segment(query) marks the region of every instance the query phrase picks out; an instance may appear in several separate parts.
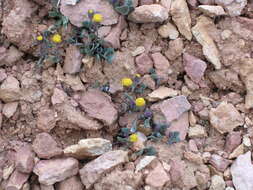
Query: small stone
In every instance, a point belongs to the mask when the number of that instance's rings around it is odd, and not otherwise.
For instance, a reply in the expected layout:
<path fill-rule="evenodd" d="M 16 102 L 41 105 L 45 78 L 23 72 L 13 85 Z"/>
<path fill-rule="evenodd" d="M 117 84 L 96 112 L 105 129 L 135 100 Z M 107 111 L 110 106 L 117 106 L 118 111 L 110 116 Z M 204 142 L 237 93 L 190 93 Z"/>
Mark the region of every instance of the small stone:
<path fill-rule="evenodd" d="M 137 164 L 135 169 L 135 173 L 139 172 L 140 171 L 146 167 L 151 164 L 152 161 L 156 159 L 156 156 L 146 156 L 140 160 Z"/>
<path fill-rule="evenodd" d="M 226 152 L 231 153 L 234 149 L 240 145 L 242 141 L 241 132 L 232 132 L 228 134 L 226 138 L 225 150 Z"/>
<path fill-rule="evenodd" d="M 253 176 L 253 166 L 251 160 L 251 151 L 239 156 L 233 163 L 231 167 L 232 180 L 235 188 L 237 189 L 235 190 L 240 190 L 253 189 L 253 180 L 252 182 Z"/>
<path fill-rule="evenodd" d="M 164 186 L 166 183 L 170 181 L 170 178 L 164 169 L 161 163 L 158 163 L 156 167 L 149 173 L 145 180 L 146 184 L 147 184 L 151 186 L 156 188 L 160 188 Z"/>
<path fill-rule="evenodd" d="M 39 161 L 35 166 L 33 171 L 39 178 L 39 182 L 44 185 L 53 185 L 54 183 L 62 181 L 77 174 L 78 172 L 78 162 L 76 159 L 72 158 L 58 158 L 60 159 L 43 160 Z"/>
<path fill-rule="evenodd" d="M 191 162 L 198 164 L 203 164 L 203 162 L 202 157 L 198 154 L 193 153 L 189 151 L 184 153 L 184 158 L 185 158 Z"/>
<path fill-rule="evenodd" d="M 195 57 L 189 54 L 185 53 L 183 55 L 184 64 L 184 68 L 187 74 L 191 79 L 193 81 L 196 83 L 199 83 L 203 77 L 206 69 L 207 68 L 207 64 L 203 61 L 202 60 Z"/>
<path fill-rule="evenodd" d="M 63 68 L 64 73 L 70 74 L 74 74 L 79 72 L 81 67 L 82 54 L 81 54 L 79 49 L 74 45 L 70 45 L 66 50 L 66 55 Z"/>
<path fill-rule="evenodd" d="M 196 125 L 197 121 L 196 117 L 192 111 L 190 111 L 189 114 L 189 122 L 192 127 Z"/>
<path fill-rule="evenodd" d="M 234 151 L 229 155 L 229 159 L 233 159 L 238 157 L 238 156 L 243 154 L 244 152 L 244 144 L 239 145 L 236 149 L 235 147 Z"/>
<path fill-rule="evenodd" d="M 183 53 L 184 43 L 183 45 L 183 40 L 180 38 L 176 38 L 178 39 L 172 40 L 169 42 L 169 49 L 165 52 L 165 56 L 170 60 L 172 61 L 178 58 Z"/>
<path fill-rule="evenodd" d="M 151 4 L 153 5 L 143 5 L 136 8 L 135 9 L 128 17 L 129 20 L 136 23 L 151 23 L 162 22 L 168 19 L 168 13 L 166 9 L 160 5 L 156 4 Z"/>
<path fill-rule="evenodd" d="M 154 52 L 151 56 L 153 60 L 156 73 L 160 80 L 160 83 L 166 83 L 168 80 L 168 76 L 169 72 L 170 64 L 166 57 L 162 54 L 159 52 L 155 53 Z"/>
<path fill-rule="evenodd" d="M 158 28 L 158 32 L 162 37 L 163 38 L 168 38 L 172 40 L 174 40 L 178 38 L 179 34 L 179 33 L 176 28 L 175 26 L 168 22 L 168 23 L 163 25 Z"/>
<path fill-rule="evenodd" d="M 222 102 L 217 108 L 212 108 L 210 111 L 209 116 L 211 125 L 215 128 L 222 134 L 226 133 L 227 132 L 232 132 L 235 127 L 245 124 L 244 123 L 242 116 L 240 114 L 232 104 L 226 102 Z"/>
<path fill-rule="evenodd" d="M 32 146 L 34 151 L 38 156 L 40 158 L 48 159 L 54 157 L 54 156 L 58 156 L 62 154 L 62 149 L 58 147 L 57 143 L 56 142 L 48 133 L 41 133 L 37 135 L 34 141 Z"/>
<path fill-rule="evenodd" d="M 145 52 L 145 47 L 143 46 L 138 46 L 135 50 L 131 52 L 132 56 L 134 57 L 141 54 Z"/>
<path fill-rule="evenodd" d="M 13 164 L 12 164 L 8 166 L 3 169 L 3 175 L 2 176 L 4 180 L 7 180 L 11 174 L 12 174 L 15 169 L 15 165 Z"/>
<path fill-rule="evenodd" d="M 2 112 L 4 116 L 8 118 L 12 117 L 15 113 L 17 109 L 18 105 L 18 102 L 10 102 L 12 103 L 8 103 L 4 104 Z"/>
<path fill-rule="evenodd" d="M 192 39 L 191 26 L 191 20 L 190 13 L 187 4 L 188 3 L 184 0 L 175 0 L 177 1 L 172 1 L 171 8 L 170 12 L 172 16 L 172 19 L 176 25 L 179 31 L 187 40 L 191 40 Z"/>
<path fill-rule="evenodd" d="M 144 75 L 141 80 L 142 83 L 152 90 L 155 90 L 155 86 L 156 86 L 155 82 L 150 75 Z"/>
<path fill-rule="evenodd" d="M 70 156 L 79 159 L 84 159 L 86 158 L 99 156 L 107 152 L 112 150 L 112 145 L 110 141 L 105 139 L 99 138 L 92 138 L 88 139 L 83 139 L 78 142 L 78 144 L 73 145 L 69 146 L 64 149 L 64 153 L 66 156 Z"/>
<path fill-rule="evenodd" d="M 207 136 L 206 133 L 206 132 L 203 126 L 199 125 L 195 125 L 194 127 L 190 127 L 188 133 L 188 137 L 191 138 L 202 138 Z"/>
<path fill-rule="evenodd" d="M 226 185 L 224 180 L 221 176 L 216 175 L 212 176 L 211 181 L 211 183 L 210 190 L 224 190 Z"/>
<path fill-rule="evenodd" d="M 247 135 L 243 136 L 243 144 L 247 147 L 251 147 L 251 141 L 249 137 L 250 136 L 245 136 Z"/>
<path fill-rule="evenodd" d="M 192 32 L 196 39 L 202 46 L 202 50 L 204 55 L 207 59 L 209 61 L 214 65 L 215 69 L 220 69 L 221 67 L 221 65 L 219 53 L 217 48 L 216 45 L 211 37 L 208 33 L 207 28 L 207 26 L 211 25 L 215 25 L 214 24 L 211 20 L 206 17 L 202 16 L 200 16 L 197 20 L 197 24 L 192 28 Z"/>
<path fill-rule="evenodd" d="M 55 111 L 52 110 L 48 108 L 41 108 L 38 114 L 37 123 L 37 128 L 45 132 L 49 132 L 55 127 L 56 123 Z"/>
<path fill-rule="evenodd" d="M 202 5 L 198 6 L 198 9 L 205 14 L 211 17 L 226 15 L 226 14 L 222 6 L 218 6 L 206 5 Z"/>
<path fill-rule="evenodd" d="M 225 40 L 229 39 L 232 34 L 232 31 L 230 30 L 224 30 L 223 32 L 222 30 L 221 37 L 224 41 Z"/>
<path fill-rule="evenodd" d="M 104 154 L 88 163 L 79 171 L 82 183 L 84 184 L 87 189 L 90 189 L 95 182 L 101 178 L 104 173 L 108 172 L 113 168 L 128 161 L 128 156 L 126 151 L 118 150 L 114 151 L 111 151 Z"/>
<path fill-rule="evenodd" d="M 232 15 L 232 17 L 241 15 L 242 12 L 244 8 L 247 4 L 247 0 L 233 0 L 225 1 L 225 2 L 222 0 L 215 0 L 215 3 L 224 7 L 227 12 L 228 12 L 231 17 Z"/>
<path fill-rule="evenodd" d="M 3 82 L 0 87 L 0 99 L 6 103 L 16 101 L 20 99 L 21 95 L 21 93 L 19 85 L 19 81 L 15 78 L 11 76 L 8 76 Z"/>
<path fill-rule="evenodd" d="M 222 157 L 216 154 L 213 154 L 210 159 L 209 161 L 211 165 L 217 169 L 219 171 L 224 172 L 227 168 L 228 166 L 231 162 L 229 160 L 225 159 Z"/>
<path fill-rule="evenodd" d="M 34 165 L 34 160 L 35 156 L 33 152 L 32 151 L 32 147 L 27 145 L 23 146 L 24 147 L 19 148 L 16 154 L 16 160 L 15 165 L 16 163 L 16 169 L 20 172 L 24 173 L 28 173 L 32 172 Z"/>
<path fill-rule="evenodd" d="M 136 68 L 137 66 L 137 71 L 138 73 L 143 75 L 144 74 L 148 74 L 153 67 L 153 62 L 152 60 L 147 53 L 144 53 L 140 55 L 135 58 Z"/>
<path fill-rule="evenodd" d="M 4 81 L 7 77 L 7 75 L 4 69 L 0 69 L 0 82 Z"/>
<path fill-rule="evenodd" d="M 110 26 L 101 26 L 100 28 L 99 26 L 98 33 L 98 37 L 103 38 L 109 34 L 111 30 L 112 27 Z"/>
<path fill-rule="evenodd" d="M 75 5 L 80 1 L 78 0 L 65 0 L 67 6 L 68 5 Z"/>
<path fill-rule="evenodd" d="M 51 97 L 51 101 L 53 105 L 57 104 L 61 104 L 62 103 L 67 99 L 67 95 L 63 90 L 56 88 L 55 88 L 52 96 Z"/>
<path fill-rule="evenodd" d="M 65 83 L 71 87 L 71 89 L 73 89 L 75 91 L 84 91 L 85 88 L 84 85 L 81 80 L 79 76 L 78 75 L 74 75 L 66 74 L 64 79 L 64 83 Z"/>
<path fill-rule="evenodd" d="M 178 95 L 178 92 L 175 90 L 164 86 L 160 86 L 160 87 L 152 92 L 153 93 L 148 94 L 148 99 L 151 103 L 152 102 L 159 100 L 162 100 L 168 97 L 174 97 Z"/>
<path fill-rule="evenodd" d="M 25 174 L 20 172 L 17 170 L 15 170 L 12 174 L 5 188 L 7 190 L 20 190 L 25 182 L 27 182 L 28 178 L 29 178 L 29 174 Z"/>
<path fill-rule="evenodd" d="M 57 190 L 83 190 L 84 187 L 83 186 L 80 179 L 78 178 L 80 177 L 74 176 L 72 177 L 71 177 L 62 181 L 61 182 L 57 184 Z"/>
<path fill-rule="evenodd" d="M 79 102 L 81 106 L 84 110 L 89 116 L 100 120 L 109 126 L 113 124 L 117 119 L 118 115 L 118 113 L 114 105 L 111 100 L 111 97 L 102 92 L 98 90 L 92 89 L 90 89 L 82 94 L 81 100 Z"/>
<path fill-rule="evenodd" d="M 54 190 L 54 186 L 52 185 L 45 185 L 41 184 L 40 186 L 40 190 Z"/>
<path fill-rule="evenodd" d="M 138 126 L 138 130 L 140 130 L 136 133 L 138 137 L 137 141 L 133 143 L 132 150 L 137 151 L 141 150 L 145 148 L 145 144 L 147 140 L 147 138 L 145 134 L 145 130 L 144 132 L 145 129 L 142 131 Z M 147 130 L 150 135 L 151 130 L 149 133 L 149 130 Z M 140 131 L 142 132 L 139 132 Z"/>
<path fill-rule="evenodd" d="M 188 147 L 190 151 L 197 153 L 198 152 L 198 148 L 196 143 L 195 140 L 191 139 L 189 141 Z"/>

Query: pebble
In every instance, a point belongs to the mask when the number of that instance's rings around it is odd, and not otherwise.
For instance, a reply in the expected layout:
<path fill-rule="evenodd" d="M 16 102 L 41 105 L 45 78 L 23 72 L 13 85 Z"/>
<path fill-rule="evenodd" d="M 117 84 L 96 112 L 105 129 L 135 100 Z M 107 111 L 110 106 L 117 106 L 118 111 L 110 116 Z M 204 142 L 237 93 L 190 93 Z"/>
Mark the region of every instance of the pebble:
<path fill-rule="evenodd" d="M 142 158 L 137 164 L 135 169 L 135 173 L 139 172 L 140 171 L 149 165 L 152 161 L 156 159 L 156 156 L 146 156 Z"/>
<path fill-rule="evenodd" d="M 158 28 L 158 31 L 159 35 L 163 38 L 168 38 L 172 40 L 177 39 L 179 35 L 179 32 L 178 32 L 176 27 L 170 23 L 168 21 L 168 23 L 163 25 Z"/>
<path fill-rule="evenodd" d="M 145 47 L 143 46 L 138 46 L 135 50 L 131 52 L 132 56 L 134 57 L 139 55 L 145 52 Z"/>
<path fill-rule="evenodd" d="M 212 175 L 211 181 L 211 185 L 209 190 L 224 190 L 226 185 L 225 186 L 225 182 L 224 180 L 221 176 L 215 175 L 213 177 Z"/>
<path fill-rule="evenodd" d="M 159 100 L 162 100 L 168 97 L 174 97 L 178 95 L 178 91 L 174 90 L 174 89 L 163 86 L 160 86 L 160 87 L 152 92 L 153 93 L 148 94 L 148 99 L 151 103 L 152 102 Z"/>
<path fill-rule="evenodd" d="M 205 14 L 211 17 L 226 15 L 226 14 L 222 6 L 218 6 L 206 5 L 202 5 L 198 6 L 198 9 Z"/>
<path fill-rule="evenodd" d="M 18 107 L 18 102 L 10 102 L 12 103 L 8 103 L 4 104 L 2 112 L 4 116 L 8 118 L 12 117 L 15 113 Z"/>
<path fill-rule="evenodd" d="M 240 155 L 244 153 L 244 144 L 239 145 L 236 149 L 235 147 L 234 151 L 229 155 L 229 159 L 233 159 L 238 157 Z"/>
<path fill-rule="evenodd" d="M 203 126 L 199 125 L 196 125 L 192 127 L 189 127 L 188 133 L 188 137 L 191 138 L 202 138 L 207 136 L 206 133 L 206 132 Z"/>
<path fill-rule="evenodd" d="M 229 39 L 232 34 L 232 31 L 230 30 L 224 30 L 223 32 L 222 30 L 221 37 L 224 41 L 225 40 Z"/>
<path fill-rule="evenodd" d="M 251 147 L 251 141 L 249 137 L 250 136 L 245 136 L 247 135 L 243 136 L 243 144 L 247 147 Z"/>
<path fill-rule="evenodd" d="M 0 99 L 6 103 L 15 101 L 19 100 L 21 96 L 20 85 L 19 81 L 15 78 L 11 76 L 8 76 L 3 82 L 0 87 Z"/>

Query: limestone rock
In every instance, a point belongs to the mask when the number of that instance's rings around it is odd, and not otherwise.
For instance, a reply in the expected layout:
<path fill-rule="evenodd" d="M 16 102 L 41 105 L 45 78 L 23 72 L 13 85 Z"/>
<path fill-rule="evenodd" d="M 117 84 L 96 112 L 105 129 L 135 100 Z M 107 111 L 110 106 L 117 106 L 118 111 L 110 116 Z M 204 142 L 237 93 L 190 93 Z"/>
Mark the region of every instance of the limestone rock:
<path fill-rule="evenodd" d="M 110 141 L 105 139 L 99 138 L 92 138 L 88 139 L 83 139 L 78 142 L 78 144 L 73 145 L 69 146 L 64 149 L 64 154 L 78 159 L 83 159 L 91 157 L 99 156 L 111 150 L 112 150 L 112 145 Z"/>
<path fill-rule="evenodd" d="M 179 31 L 187 40 L 191 40 L 192 39 L 191 26 L 191 20 L 190 13 L 187 4 L 188 3 L 184 0 L 172 0 L 171 8 L 171 12 L 170 12 L 172 16 L 172 19 L 176 25 Z"/>
<path fill-rule="evenodd" d="M 151 4 L 153 5 L 143 5 L 136 8 L 135 9 L 128 17 L 129 20 L 134 22 L 137 23 L 149 23 L 162 22 L 168 19 L 168 12 L 165 8 L 160 5 L 156 4 Z"/>
<path fill-rule="evenodd" d="M 222 6 L 217 6 L 205 5 L 202 5 L 198 6 L 198 9 L 205 14 L 211 17 L 219 16 L 223 15 L 227 15 L 226 14 Z"/>

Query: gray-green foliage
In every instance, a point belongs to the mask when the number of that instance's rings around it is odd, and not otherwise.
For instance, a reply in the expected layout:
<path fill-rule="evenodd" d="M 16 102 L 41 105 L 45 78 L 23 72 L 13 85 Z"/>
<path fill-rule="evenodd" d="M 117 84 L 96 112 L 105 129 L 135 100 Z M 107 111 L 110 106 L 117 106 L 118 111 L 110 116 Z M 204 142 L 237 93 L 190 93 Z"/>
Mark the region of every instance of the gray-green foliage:
<path fill-rule="evenodd" d="M 132 0 L 109 0 L 109 1 L 113 6 L 115 10 L 116 11 L 122 15 L 126 16 L 127 15 L 134 10 L 134 8 Z"/>

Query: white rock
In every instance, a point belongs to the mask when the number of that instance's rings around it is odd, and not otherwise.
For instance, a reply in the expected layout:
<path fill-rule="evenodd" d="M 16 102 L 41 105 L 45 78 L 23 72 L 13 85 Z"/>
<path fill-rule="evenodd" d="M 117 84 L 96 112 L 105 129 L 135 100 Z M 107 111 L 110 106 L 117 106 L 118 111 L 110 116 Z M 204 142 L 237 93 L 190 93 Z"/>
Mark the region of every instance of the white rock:
<path fill-rule="evenodd" d="M 176 27 L 170 23 L 168 21 L 168 23 L 163 25 L 158 28 L 158 33 L 164 38 L 170 38 L 172 40 L 176 39 L 177 37 L 178 39 L 179 33 L 180 32 L 178 32 Z"/>
<path fill-rule="evenodd" d="M 138 46 L 135 50 L 131 52 L 132 56 L 134 56 L 134 57 L 141 54 L 145 52 L 145 47 L 143 46 Z"/>
<path fill-rule="evenodd" d="M 243 144 L 247 147 L 251 147 L 251 141 L 249 137 L 247 136 L 243 136 Z"/>
<path fill-rule="evenodd" d="M 138 172 L 147 166 L 155 159 L 156 159 L 156 156 L 145 156 L 145 157 L 141 159 L 139 163 L 136 165 L 135 172 L 137 173 Z"/>
<path fill-rule="evenodd" d="M 217 6 L 205 5 L 201 5 L 197 7 L 199 8 L 198 9 L 205 14 L 211 17 L 219 16 L 223 15 L 227 15 L 226 14 L 224 10 L 221 6 Z"/>
<path fill-rule="evenodd" d="M 206 136 L 206 133 L 204 127 L 200 125 L 195 125 L 194 127 L 190 127 L 188 132 L 188 136 L 191 138 L 196 138 L 194 137 L 201 138 Z"/>
<path fill-rule="evenodd" d="M 249 190 L 253 189 L 253 166 L 251 162 L 251 153 L 250 151 L 245 154 L 239 156 L 234 162 L 231 167 L 232 180 L 236 190 Z"/>
<path fill-rule="evenodd" d="M 174 97 L 178 95 L 178 92 L 176 90 L 163 86 L 160 87 L 152 92 L 153 93 L 148 94 L 148 100 L 152 102 L 155 101 L 164 99 L 168 97 Z"/>
<path fill-rule="evenodd" d="M 18 106 L 18 102 L 12 102 L 10 103 L 4 104 L 2 112 L 4 113 L 2 114 L 8 118 L 12 117 L 16 111 Z"/>
<path fill-rule="evenodd" d="M 80 1 L 78 0 L 65 0 L 66 4 L 69 5 L 75 5 Z"/>
<path fill-rule="evenodd" d="M 213 177 L 212 175 L 211 181 L 211 185 L 209 190 L 224 190 L 226 185 L 224 180 L 221 176 L 215 175 Z"/>

